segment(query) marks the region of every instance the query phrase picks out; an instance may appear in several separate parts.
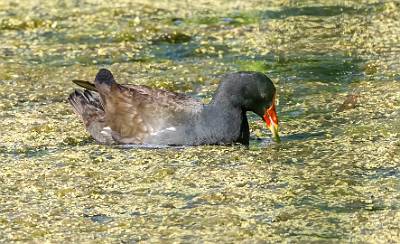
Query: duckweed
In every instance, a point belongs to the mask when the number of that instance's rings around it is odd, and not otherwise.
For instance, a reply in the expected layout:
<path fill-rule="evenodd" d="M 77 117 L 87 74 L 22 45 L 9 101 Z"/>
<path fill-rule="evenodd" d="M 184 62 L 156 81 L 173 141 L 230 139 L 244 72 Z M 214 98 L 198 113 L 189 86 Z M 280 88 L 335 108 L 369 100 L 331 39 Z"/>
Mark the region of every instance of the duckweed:
<path fill-rule="evenodd" d="M 400 88 L 398 83 L 400 75 L 400 5 L 397 1 L 353 0 L 339 2 L 334 0 L 298 1 L 205 1 L 142 0 L 94 1 L 16 1 L 2 0 L 0 4 L 0 207 L 0 242 L 171 242 L 350 242 L 363 243 L 398 242 L 400 238 Z M 210 100 L 222 74 L 240 70 L 253 70 L 265 72 L 276 84 L 282 144 L 271 143 L 269 133 L 260 119 L 249 113 L 252 141 L 249 149 L 238 146 L 209 146 L 153 149 L 112 147 L 97 144 L 90 138 L 66 101 L 67 96 L 75 87 L 71 79 L 92 80 L 100 67 L 110 68 L 121 83 L 143 84 L 190 94 L 205 102 Z M 358 98 L 353 106 L 340 110 L 350 95 Z"/>

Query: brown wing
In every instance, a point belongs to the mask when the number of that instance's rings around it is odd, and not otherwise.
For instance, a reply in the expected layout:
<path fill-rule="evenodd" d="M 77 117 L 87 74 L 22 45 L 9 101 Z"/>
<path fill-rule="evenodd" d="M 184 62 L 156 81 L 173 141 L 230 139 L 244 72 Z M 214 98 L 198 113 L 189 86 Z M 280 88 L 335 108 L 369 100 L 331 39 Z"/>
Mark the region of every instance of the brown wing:
<path fill-rule="evenodd" d="M 112 137 L 117 141 L 121 143 L 143 143 L 144 139 L 152 134 L 169 127 L 173 127 L 186 122 L 190 117 L 201 109 L 202 105 L 200 102 L 188 96 L 181 94 L 163 90 L 155 89 L 145 86 L 135 85 L 123 86 L 113 82 L 107 89 L 99 89 L 104 106 L 106 125 L 110 127 L 112 132 Z"/>

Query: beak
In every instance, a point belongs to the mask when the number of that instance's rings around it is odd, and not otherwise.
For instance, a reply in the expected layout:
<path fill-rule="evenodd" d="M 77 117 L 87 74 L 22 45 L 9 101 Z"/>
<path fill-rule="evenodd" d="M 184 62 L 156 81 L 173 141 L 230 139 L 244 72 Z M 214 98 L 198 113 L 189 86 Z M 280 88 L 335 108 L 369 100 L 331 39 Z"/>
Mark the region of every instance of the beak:
<path fill-rule="evenodd" d="M 267 108 L 264 114 L 263 118 L 266 123 L 267 127 L 271 130 L 273 140 L 278 143 L 280 142 L 279 131 L 278 123 L 278 119 L 275 106 L 275 99 L 274 97 L 272 104 L 269 108 Z"/>

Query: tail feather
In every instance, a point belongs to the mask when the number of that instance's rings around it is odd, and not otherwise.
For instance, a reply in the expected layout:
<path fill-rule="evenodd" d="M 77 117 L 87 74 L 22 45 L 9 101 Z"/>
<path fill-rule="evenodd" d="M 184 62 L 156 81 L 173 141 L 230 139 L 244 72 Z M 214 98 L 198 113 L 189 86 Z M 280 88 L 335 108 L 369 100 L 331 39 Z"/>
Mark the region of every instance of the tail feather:
<path fill-rule="evenodd" d="M 94 84 L 88 81 L 82 80 L 78 80 L 74 79 L 76 80 L 72 80 L 72 82 L 79 86 L 91 91 L 97 91 L 97 90 Z"/>
<path fill-rule="evenodd" d="M 106 130 L 107 126 L 105 122 L 105 113 L 102 105 L 101 100 L 98 94 L 87 90 L 83 91 L 75 90 L 68 98 L 69 103 L 72 105 L 74 111 L 83 122 L 87 130 L 96 141 L 103 143 L 109 144 L 113 142 L 111 134 Z"/>
<path fill-rule="evenodd" d="M 101 94 L 103 99 L 111 93 L 112 87 L 117 86 L 118 86 L 112 74 L 109 70 L 105 69 L 100 69 L 95 78 L 94 85 L 95 83 L 95 89 Z"/>
<path fill-rule="evenodd" d="M 115 80 L 112 74 L 109 70 L 102 68 L 104 69 L 100 69 L 95 78 L 95 83 L 101 83 L 99 84 L 106 83 L 108 85 L 115 83 Z"/>

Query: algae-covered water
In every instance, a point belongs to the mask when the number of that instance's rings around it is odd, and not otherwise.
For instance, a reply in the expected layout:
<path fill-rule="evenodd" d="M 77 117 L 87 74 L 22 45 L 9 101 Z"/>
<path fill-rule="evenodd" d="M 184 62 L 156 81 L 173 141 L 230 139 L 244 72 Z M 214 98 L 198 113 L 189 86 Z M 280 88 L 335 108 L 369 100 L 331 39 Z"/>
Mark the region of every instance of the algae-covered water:
<path fill-rule="evenodd" d="M 214 1 L 134 0 L 102 1 L 90 0 L 18 1 L 0 0 L 0 242 L 26 241 L 40 242 L 142 242 L 248 242 L 319 242 L 394 243 L 400 241 L 400 4 L 396 1 L 344 1 L 322 0 L 297 1 L 285 0 Z M 66 101 L 67 96 L 75 88 L 71 79 L 92 80 L 100 67 L 109 68 L 120 83 L 136 83 L 191 94 L 208 103 L 223 73 L 241 70 L 253 70 L 265 72 L 277 86 L 282 144 L 265 143 L 270 136 L 259 118 L 251 116 L 252 141 L 249 149 L 239 146 L 209 146 L 157 149 L 128 149 L 99 145 L 90 138 Z"/>

